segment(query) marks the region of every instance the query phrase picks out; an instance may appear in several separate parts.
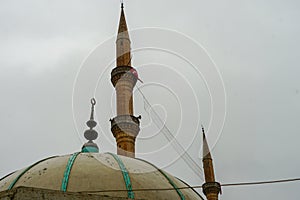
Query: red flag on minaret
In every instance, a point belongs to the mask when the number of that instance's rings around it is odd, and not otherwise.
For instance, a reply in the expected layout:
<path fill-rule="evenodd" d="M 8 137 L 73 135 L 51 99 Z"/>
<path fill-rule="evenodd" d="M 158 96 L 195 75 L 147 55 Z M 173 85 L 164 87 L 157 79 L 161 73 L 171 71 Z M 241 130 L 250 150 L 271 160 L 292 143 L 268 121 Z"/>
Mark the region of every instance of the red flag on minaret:
<path fill-rule="evenodd" d="M 138 76 L 138 71 L 137 73 L 136 69 L 132 68 L 130 71 L 142 84 L 143 82 Z"/>

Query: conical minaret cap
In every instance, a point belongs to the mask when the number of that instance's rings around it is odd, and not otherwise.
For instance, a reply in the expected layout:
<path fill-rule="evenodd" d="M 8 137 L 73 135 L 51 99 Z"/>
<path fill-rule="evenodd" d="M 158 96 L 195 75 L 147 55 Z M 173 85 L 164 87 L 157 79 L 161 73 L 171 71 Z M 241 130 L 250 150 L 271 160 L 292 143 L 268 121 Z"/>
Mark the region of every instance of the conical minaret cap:
<path fill-rule="evenodd" d="M 203 159 L 211 159 L 210 149 L 209 148 L 205 133 L 204 128 L 202 125 L 203 140 Z"/>
<path fill-rule="evenodd" d="M 129 39 L 129 37 L 127 25 L 125 16 L 124 11 L 124 7 L 122 2 L 121 7 L 121 13 L 119 22 L 118 35 L 118 39 Z"/>

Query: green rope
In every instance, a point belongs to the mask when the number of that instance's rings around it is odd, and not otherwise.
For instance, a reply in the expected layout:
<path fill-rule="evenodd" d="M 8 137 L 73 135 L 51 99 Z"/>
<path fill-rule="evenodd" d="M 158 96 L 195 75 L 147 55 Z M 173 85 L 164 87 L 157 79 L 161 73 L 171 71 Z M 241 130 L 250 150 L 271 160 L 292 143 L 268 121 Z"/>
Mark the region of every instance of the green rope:
<path fill-rule="evenodd" d="M 142 159 L 136 158 L 138 160 L 145 162 L 149 164 L 158 170 L 168 181 L 176 191 L 179 196 L 180 196 L 181 200 L 185 200 L 185 198 L 183 194 L 175 183 L 169 178 L 167 174 L 160 169 L 156 167 L 156 166 L 149 162 Z"/>
<path fill-rule="evenodd" d="M 109 154 L 114 157 L 114 158 L 117 162 L 122 172 L 123 177 L 125 182 L 126 188 L 128 192 L 128 198 L 133 199 L 134 199 L 134 192 L 132 191 L 132 187 L 130 178 L 127 170 L 123 162 L 117 155 L 111 153 L 107 153 Z"/>
<path fill-rule="evenodd" d="M 78 153 L 74 153 L 69 159 L 64 173 L 63 181 L 62 179 L 61 191 L 66 192 L 69 180 L 69 178 L 71 171 L 73 165 L 76 158 L 80 153 L 81 152 L 76 152 Z"/>
<path fill-rule="evenodd" d="M 10 185 L 9 184 L 8 190 L 11 190 L 22 176 L 29 170 L 38 164 L 49 159 L 57 157 L 58 156 L 51 156 L 53 157 L 49 157 L 41 160 L 33 164 L 28 167 L 17 176 Z"/>

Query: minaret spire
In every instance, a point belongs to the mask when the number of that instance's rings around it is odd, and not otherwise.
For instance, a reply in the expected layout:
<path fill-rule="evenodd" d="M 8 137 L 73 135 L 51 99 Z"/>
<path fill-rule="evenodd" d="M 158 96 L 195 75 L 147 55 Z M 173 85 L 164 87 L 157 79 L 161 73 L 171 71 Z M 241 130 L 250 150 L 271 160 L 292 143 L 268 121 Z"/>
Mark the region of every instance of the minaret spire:
<path fill-rule="evenodd" d="M 130 54 L 131 48 L 131 42 L 129 36 L 126 20 L 124 10 L 124 5 L 125 4 L 121 3 L 121 11 L 119 23 L 118 33 L 116 42 L 117 48 L 116 47 L 117 53 L 117 66 L 131 66 L 131 52 Z"/>
<path fill-rule="evenodd" d="M 219 183 L 215 181 L 215 177 L 214 172 L 213 163 L 207 140 L 205 134 L 204 128 L 202 125 L 203 141 L 203 166 L 204 170 L 205 182 L 202 186 L 203 192 L 206 195 L 207 199 L 208 200 L 218 200 L 218 196 L 221 191 L 221 187 Z"/>
<path fill-rule="evenodd" d="M 133 89 L 137 81 L 138 77 L 135 69 L 131 65 L 131 42 L 129 36 L 124 10 L 124 6 L 121 2 L 121 11 L 119 24 L 118 33 L 116 41 L 116 67 L 112 70 L 111 75 L 111 81 L 116 91 L 116 96 L 117 116 L 111 120 L 111 130 L 113 134 L 116 139 L 117 145 L 117 154 L 131 157 L 135 157 L 135 140 L 140 130 L 139 126 L 140 122 L 139 121 L 140 117 L 135 117 L 133 107 Z"/>

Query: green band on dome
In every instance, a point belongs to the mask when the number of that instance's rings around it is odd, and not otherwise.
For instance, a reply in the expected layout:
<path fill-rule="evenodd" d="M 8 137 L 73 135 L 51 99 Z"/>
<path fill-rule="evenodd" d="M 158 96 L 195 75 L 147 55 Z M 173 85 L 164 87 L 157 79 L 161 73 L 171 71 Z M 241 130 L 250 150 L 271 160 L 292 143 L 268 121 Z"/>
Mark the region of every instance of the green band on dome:
<path fill-rule="evenodd" d="M 93 153 L 98 153 L 99 151 L 99 149 L 95 147 L 89 146 L 85 146 L 87 147 L 83 147 L 81 152 L 84 153 L 90 153 L 88 152 Z"/>
<path fill-rule="evenodd" d="M 33 164 L 28 167 L 17 176 L 10 185 L 9 184 L 8 190 L 11 190 L 15 185 L 20 178 L 29 170 L 33 167 L 40 163 L 49 159 L 57 157 L 58 156 L 51 156 L 53 157 L 49 157 L 41 160 Z"/>
<path fill-rule="evenodd" d="M 132 187 L 130 178 L 127 170 L 123 162 L 117 155 L 111 153 L 107 153 L 109 154 L 114 157 L 114 158 L 117 162 L 122 172 L 123 177 L 125 182 L 126 188 L 128 192 L 128 198 L 133 199 L 134 199 L 134 192 L 132 191 Z"/>
<path fill-rule="evenodd" d="M 69 159 L 65 170 L 63 180 L 62 179 L 61 191 L 66 192 L 69 180 L 69 178 L 71 171 L 73 165 L 76 158 L 80 153 L 81 152 L 77 152 L 77 153 L 72 154 Z"/>
<path fill-rule="evenodd" d="M 176 191 L 178 195 L 179 195 L 181 200 L 185 200 L 185 198 L 183 194 L 175 183 L 171 180 L 167 174 L 157 167 L 151 163 L 142 159 L 136 158 L 134 159 L 140 160 L 149 164 L 158 170 L 169 182 Z"/>

